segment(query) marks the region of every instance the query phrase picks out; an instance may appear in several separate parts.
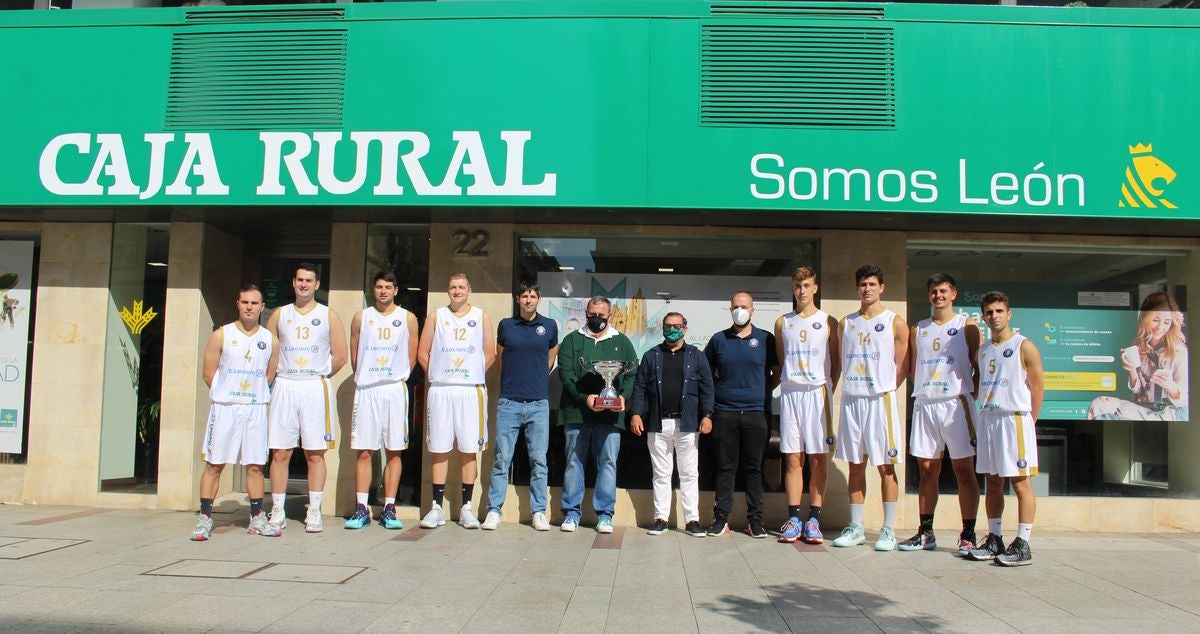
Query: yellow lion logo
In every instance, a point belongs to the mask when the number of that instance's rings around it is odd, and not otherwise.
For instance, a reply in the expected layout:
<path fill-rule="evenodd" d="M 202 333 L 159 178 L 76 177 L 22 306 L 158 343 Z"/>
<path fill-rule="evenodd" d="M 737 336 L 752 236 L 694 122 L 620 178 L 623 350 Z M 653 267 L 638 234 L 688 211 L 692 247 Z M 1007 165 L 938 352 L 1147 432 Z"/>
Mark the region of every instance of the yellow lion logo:
<path fill-rule="evenodd" d="M 1177 209 L 1176 205 L 1161 197 L 1164 191 L 1162 188 L 1156 188 L 1154 184 L 1156 180 L 1162 180 L 1164 187 L 1175 179 L 1176 173 L 1172 168 L 1152 154 L 1153 148 L 1152 144 L 1146 145 L 1139 143 L 1134 146 L 1129 146 L 1129 152 L 1132 157 L 1132 166 L 1125 169 L 1125 181 L 1122 185 L 1123 200 L 1118 201 L 1118 207 L 1137 207 L 1157 208 L 1159 204 L 1168 209 Z M 1151 197 L 1157 200 L 1157 205 Z"/>

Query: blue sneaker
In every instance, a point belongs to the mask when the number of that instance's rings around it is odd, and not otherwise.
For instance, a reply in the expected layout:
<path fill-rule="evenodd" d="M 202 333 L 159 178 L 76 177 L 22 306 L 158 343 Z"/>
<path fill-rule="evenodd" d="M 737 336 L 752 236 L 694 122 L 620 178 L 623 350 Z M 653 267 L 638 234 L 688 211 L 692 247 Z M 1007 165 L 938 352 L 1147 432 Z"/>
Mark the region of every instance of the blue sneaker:
<path fill-rule="evenodd" d="M 811 544 L 823 544 L 823 536 L 818 519 L 809 519 L 803 526 L 802 540 L 806 543 Z"/>
<path fill-rule="evenodd" d="M 801 526 L 799 522 L 799 518 L 793 516 L 783 525 L 778 541 L 784 543 L 794 543 L 800 538 L 801 532 Z"/>
<path fill-rule="evenodd" d="M 395 530 L 403 529 L 403 522 L 396 517 L 394 504 L 387 504 L 382 511 L 380 521 L 384 528 Z"/>
<path fill-rule="evenodd" d="M 346 520 L 343 528 L 350 529 L 361 529 L 369 525 L 371 518 L 370 510 L 365 505 L 359 504 L 351 517 Z"/>

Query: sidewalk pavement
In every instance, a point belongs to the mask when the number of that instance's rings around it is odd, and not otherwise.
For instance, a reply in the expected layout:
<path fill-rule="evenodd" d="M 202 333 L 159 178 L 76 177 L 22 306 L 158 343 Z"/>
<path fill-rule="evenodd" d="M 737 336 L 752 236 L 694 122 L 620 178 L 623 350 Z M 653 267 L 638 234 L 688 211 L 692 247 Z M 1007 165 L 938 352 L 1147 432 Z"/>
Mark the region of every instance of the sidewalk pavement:
<path fill-rule="evenodd" d="M 247 536 L 245 509 L 215 516 L 217 527 L 210 542 L 188 541 L 196 517 L 191 513 L 2 505 L 0 517 L 0 630 L 26 632 L 101 631 L 312 631 L 733 632 L 737 631 L 896 632 L 1095 632 L 1099 631 L 1200 632 L 1200 534 L 1033 534 L 1034 565 L 1012 569 L 956 559 L 950 548 L 958 536 L 943 532 L 938 551 L 876 553 L 868 546 L 833 549 L 828 528 L 825 546 L 787 545 L 738 533 L 698 540 L 675 530 L 657 537 L 629 527 L 603 536 L 584 526 L 575 534 L 533 531 L 528 525 L 505 524 L 497 531 L 466 530 L 451 523 L 437 530 L 421 530 L 411 518 L 401 532 L 374 526 L 358 531 L 344 530 L 340 518 L 327 517 L 323 534 L 305 534 L 302 521 L 293 518 L 282 538 Z"/>

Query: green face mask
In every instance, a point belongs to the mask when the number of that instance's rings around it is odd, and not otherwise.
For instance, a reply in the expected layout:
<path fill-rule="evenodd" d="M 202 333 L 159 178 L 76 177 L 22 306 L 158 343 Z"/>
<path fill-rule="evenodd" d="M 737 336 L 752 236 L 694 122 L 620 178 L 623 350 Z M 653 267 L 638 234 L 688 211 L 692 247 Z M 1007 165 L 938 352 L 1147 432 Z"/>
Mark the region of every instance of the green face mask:
<path fill-rule="evenodd" d="M 664 328 L 664 338 L 669 343 L 675 343 L 679 341 L 683 338 L 684 334 L 683 329 L 669 326 Z"/>

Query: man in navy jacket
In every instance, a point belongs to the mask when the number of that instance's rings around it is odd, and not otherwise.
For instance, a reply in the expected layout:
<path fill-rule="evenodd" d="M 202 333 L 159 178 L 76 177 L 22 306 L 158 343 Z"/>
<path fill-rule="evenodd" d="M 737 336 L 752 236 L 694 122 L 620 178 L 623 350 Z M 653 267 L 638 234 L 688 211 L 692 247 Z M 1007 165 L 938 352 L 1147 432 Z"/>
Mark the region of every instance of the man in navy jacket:
<path fill-rule="evenodd" d="M 698 466 L 698 435 L 711 432 L 714 394 L 711 370 L 704 353 L 685 342 L 687 321 L 679 312 L 670 312 L 663 319 L 664 342 L 646 352 L 642 357 L 635 381 L 630 407 L 630 430 L 636 435 L 647 434 L 653 469 L 653 494 L 655 506 L 655 520 L 648 533 L 656 536 L 666 531 L 671 501 L 671 484 L 674 462 L 678 464 L 681 502 L 684 510 L 685 531 L 696 538 L 707 535 L 699 521 Z"/>

